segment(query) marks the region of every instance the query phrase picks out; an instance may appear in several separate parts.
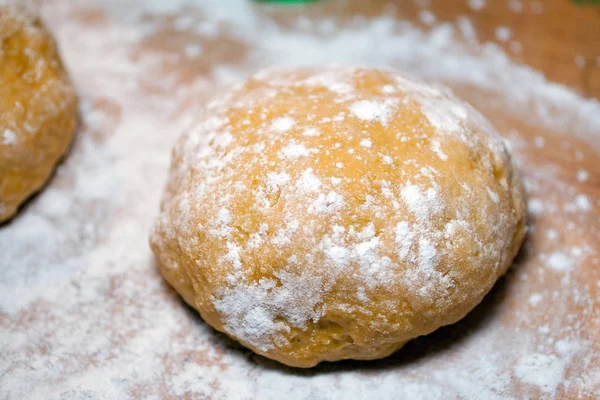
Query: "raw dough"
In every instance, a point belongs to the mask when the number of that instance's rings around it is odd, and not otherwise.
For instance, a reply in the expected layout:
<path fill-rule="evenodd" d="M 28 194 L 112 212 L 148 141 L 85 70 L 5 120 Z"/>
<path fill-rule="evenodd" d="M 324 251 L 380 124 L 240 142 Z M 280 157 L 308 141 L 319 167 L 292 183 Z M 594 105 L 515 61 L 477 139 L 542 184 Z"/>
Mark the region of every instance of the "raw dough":
<path fill-rule="evenodd" d="M 41 187 L 51 174 L 56 164 L 66 151 L 71 141 L 76 123 L 77 98 L 60 61 L 55 42 L 38 17 L 22 6 L 0 7 L 0 214 L 0 222 L 7 220 L 15 214 L 20 204 Z"/>
<path fill-rule="evenodd" d="M 479 302 L 511 264 L 525 235 L 526 212 L 521 181 L 504 143 L 487 120 L 444 88 L 435 88 L 391 71 L 344 67 L 264 70 L 207 106 L 197 126 L 181 138 L 174 149 L 172 166 L 160 213 L 150 239 L 164 277 L 210 325 L 258 353 L 291 366 L 310 367 L 324 360 L 384 358 L 409 340 L 461 319 Z"/>

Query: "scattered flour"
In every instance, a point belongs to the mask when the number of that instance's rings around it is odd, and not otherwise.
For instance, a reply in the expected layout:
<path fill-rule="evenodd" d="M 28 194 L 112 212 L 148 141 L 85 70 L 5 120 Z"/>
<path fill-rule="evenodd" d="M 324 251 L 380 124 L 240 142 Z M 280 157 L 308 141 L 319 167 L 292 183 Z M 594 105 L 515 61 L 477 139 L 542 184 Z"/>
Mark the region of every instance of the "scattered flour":
<path fill-rule="evenodd" d="M 543 297 L 540 293 L 535 293 L 531 295 L 528 300 L 529 304 L 530 304 L 535 307 L 536 306 L 542 301 Z"/>
<path fill-rule="evenodd" d="M 13 145 L 17 143 L 17 137 L 15 133 L 11 130 L 6 128 L 3 132 L 2 139 L 3 137 L 2 143 L 5 145 Z"/>
<path fill-rule="evenodd" d="M 509 0 L 508 2 L 508 6 L 511 11 L 515 13 L 521 13 L 523 10 L 523 4 L 521 0 Z"/>
<path fill-rule="evenodd" d="M 565 360 L 552 355 L 537 353 L 532 354 L 528 354 L 520 358 L 515 368 L 516 375 L 524 382 L 539 387 L 544 393 L 554 393 L 558 385 L 564 381 L 564 377 L 566 366 Z"/>
<path fill-rule="evenodd" d="M 362 100 L 351 105 L 350 110 L 355 117 L 365 121 L 381 122 L 385 125 L 393 110 L 395 103 L 391 100 L 387 100 L 383 103 L 372 101 Z"/>
<path fill-rule="evenodd" d="M 473 41 L 477 41 L 477 35 L 474 27 L 470 19 L 464 16 L 457 17 L 456 23 L 461 33 L 466 40 Z"/>
<path fill-rule="evenodd" d="M 217 399 L 337 398 L 351 399 L 404 397 L 413 399 L 537 397 L 540 389 L 547 398 L 592 397 L 600 386 L 599 361 L 584 335 L 591 335 L 571 311 L 592 317 L 599 304 L 575 267 L 577 255 L 561 241 L 567 236 L 584 241 L 583 220 L 594 199 L 579 197 L 545 199 L 546 193 L 568 194 L 553 175 L 537 176 L 532 163 L 522 170 L 538 187 L 532 189 L 535 234 L 546 233 L 530 251 L 550 254 L 544 262 L 550 270 L 571 275 L 572 280 L 558 285 L 536 279 L 536 264 L 525 261 L 518 267 L 520 280 L 506 278 L 513 302 L 493 300 L 492 309 L 479 325 L 477 315 L 418 341 L 429 345 L 408 344 L 409 364 L 403 356 L 372 363 L 324 365 L 309 373 L 291 371 L 255 356 L 210 329 L 185 308 L 159 276 L 145 239 L 156 211 L 174 139 L 197 116 L 189 111 L 214 92 L 216 83 L 240 81 L 256 68 L 272 64 L 319 64 L 335 61 L 354 64 L 395 65 L 427 80 L 477 87 L 501 100 L 505 115 L 523 119 L 534 125 L 586 138 L 600 131 L 600 103 L 584 99 L 563 86 L 547 82 L 541 73 L 515 63 L 494 44 L 485 43 L 476 51 L 458 40 L 459 34 L 474 42 L 477 35 L 467 18 L 432 26 L 426 33 L 406 22 L 395 22 L 391 14 L 359 19 L 336 30 L 338 22 L 317 16 L 314 31 L 285 30 L 250 1 L 121 1 L 78 3 L 62 0 L 39 4 L 55 35 L 83 100 L 82 128 L 71 152 L 47 188 L 9 224 L 0 228 L 0 387 L 5 398 L 208 398 Z M 273 291 L 258 290 L 254 284 L 244 283 L 240 291 L 223 293 L 218 307 L 232 319 L 230 329 L 244 329 L 248 340 L 267 347 L 266 336 L 277 335 L 272 316 L 288 309 L 290 320 L 301 327 L 317 315 L 311 307 L 322 296 L 321 283 L 282 275 L 283 288 L 268 280 L 258 283 Z M 393 234 L 402 257 L 416 256 L 425 266 L 434 266 L 438 250 L 429 241 L 417 240 L 419 225 L 401 221 Z M 436 189 L 415 185 L 399 189 L 417 219 L 439 209 Z M 332 259 L 343 265 L 345 258 L 362 257 L 368 261 L 378 250 L 377 237 L 365 234 L 358 247 L 327 247 Z M 274 191 L 291 184 L 312 193 L 326 187 L 313 171 L 306 170 L 298 181 L 277 173 L 265 183 Z M 351 114 L 358 119 L 384 123 L 395 106 L 368 102 Z M 222 46 L 252 43 L 240 66 L 227 54 L 212 54 L 211 41 L 226 38 Z M 193 38 L 179 49 L 195 63 L 214 58 L 215 64 L 187 66 L 185 57 L 171 63 L 171 31 Z M 312 205 L 315 212 L 329 212 L 344 205 L 342 195 L 331 190 Z M 445 121 L 436 119 L 436 104 L 423 105 L 432 124 L 451 129 L 465 110 L 455 110 L 458 117 Z M 571 201 L 577 207 L 554 222 L 542 212 L 555 203 L 562 207 Z M 282 133 L 296 126 L 291 114 L 267 129 Z M 219 224 L 231 224 L 231 215 L 225 207 L 214 216 Z M 598 258 L 592 243 L 578 243 L 592 262 Z M 523 12 L 524 1 L 510 0 L 507 5 L 512 12 Z M 518 161 L 527 162 L 526 149 L 516 150 Z M 435 24 L 431 14 L 421 14 L 422 23 Z M 321 135 L 317 128 L 305 129 L 305 137 Z M 265 224 L 256 235 L 263 241 L 269 228 Z M 581 183 L 588 180 L 592 171 L 576 175 Z M 227 250 L 232 262 L 239 260 L 233 247 Z M 3 145 L 13 141 L 4 131 L 0 139 Z M 521 52 L 519 43 L 510 41 L 510 50 Z M 520 327 L 505 323 L 510 320 L 524 319 Z M 541 3 L 534 3 L 531 11 L 542 12 Z M 525 393 L 514 388 L 515 381 L 525 387 Z M 162 39 L 170 43 L 167 50 L 159 47 Z M 291 311 L 286 302 L 303 305 Z M 394 166 L 394 160 L 383 155 L 384 162 Z M 180 13 L 176 19 L 163 17 L 169 13 Z M 568 235 L 561 234 L 566 225 L 572 227 Z M 545 320 L 530 314 L 533 307 Z M 579 162 L 584 154 L 573 149 Z M 146 42 L 156 34 L 161 40 Z M 97 14 L 101 22 L 89 22 Z M 462 340 L 451 340 L 458 332 Z"/>
<path fill-rule="evenodd" d="M 560 251 L 556 251 L 549 256 L 546 261 L 547 266 L 555 271 L 560 272 L 565 272 L 569 271 L 574 267 L 575 261 L 569 255 L 565 253 Z"/>
<path fill-rule="evenodd" d="M 534 141 L 535 146 L 538 148 L 543 148 L 545 145 L 545 140 L 543 137 L 539 136 L 537 136 Z"/>
<path fill-rule="evenodd" d="M 264 351 L 272 348 L 273 344 L 282 345 L 285 339 L 279 332 L 285 329 L 285 325 L 274 318 L 283 315 L 294 327 L 303 328 L 307 321 L 314 319 L 318 316 L 318 312 L 312 309 L 321 301 L 322 285 L 319 277 L 301 276 L 294 276 L 287 273 L 279 273 L 275 275 L 282 284 L 278 285 L 274 279 L 261 279 L 259 283 L 243 285 L 238 285 L 233 289 L 227 288 L 214 300 L 215 308 L 225 316 L 225 325 L 227 329 L 242 340 Z"/>
<path fill-rule="evenodd" d="M 533 1 L 531 4 L 531 11 L 535 14 L 541 14 L 544 10 L 544 6 L 542 2 L 538 1 Z"/>
<path fill-rule="evenodd" d="M 303 172 L 300 180 L 298 181 L 297 186 L 301 189 L 306 191 L 313 192 L 318 191 L 321 186 L 321 180 L 313 173 L 313 169 L 309 168 Z"/>
<path fill-rule="evenodd" d="M 468 0 L 468 4 L 470 8 L 476 11 L 478 11 L 484 8 L 486 4 L 486 0 Z"/>
<path fill-rule="evenodd" d="M 436 21 L 437 20 L 435 16 L 431 11 L 427 10 L 421 10 L 419 13 L 419 17 L 421 22 L 426 25 L 429 26 L 433 25 Z"/>
<path fill-rule="evenodd" d="M 517 41 L 511 41 L 509 45 L 510 50 L 514 53 L 516 54 L 520 54 L 521 53 L 523 48 L 522 47 L 521 43 Z"/>
<path fill-rule="evenodd" d="M 500 202 L 500 198 L 498 194 L 492 191 L 491 189 L 487 188 L 486 189 L 488 193 L 488 194 L 494 203 L 498 204 Z"/>
<path fill-rule="evenodd" d="M 275 190 L 287 184 L 290 180 L 290 176 L 289 174 L 285 172 L 277 173 L 270 172 L 267 177 L 267 185 L 271 190 Z"/>
<path fill-rule="evenodd" d="M 367 139 L 362 139 L 360 143 L 361 146 L 366 148 L 370 148 L 372 147 L 372 143 L 371 140 Z"/>
<path fill-rule="evenodd" d="M 319 136 L 320 134 L 319 130 L 315 128 L 308 128 L 303 132 L 303 136 L 312 137 Z"/>
<path fill-rule="evenodd" d="M 496 28 L 495 33 L 497 39 L 503 42 L 507 42 L 510 39 L 512 35 L 510 29 L 504 26 L 501 26 Z"/>
<path fill-rule="evenodd" d="M 401 189 L 401 196 L 406 203 L 410 211 L 414 213 L 419 220 L 423 222 L 428 220 L 432 214 L 439 214 L 443 207 L 442 201 L 438 196 L 437 190 L 432 187 L 424 190 L 416 185 L 407 185 Z"/>
<path fill-rule="evenodd" d="M 592 205 L 590 201 L 586 195 L 580 194 L 575 197 L 575 203 L 580 210 L 583 211 L 587 211 L 591 210 L 592 206 Z"/>
<path fill-rule="evenodd" d="M 448 156 L 442 150 L 440 142 L 436 140 L 433 140 L 431 143 L 431 148 L 438 156 L 442 161 L 446 161 L 448 160 Z"/>
<path fill-rule="evenodd" d="M 199 57 L 202 53 L 203 50 L 201 46 L 197 44 L 190 44 L 185 47 L 184 52 L 187 57 L 191 58 L 195 58 Z"/>
<path fill-rule="evenodd" d="M 587 181 L 589 177 L 589 173 L 587 171 L 583 170 L 578 170 L 577 175 L 577 179 L 579 182 L 583 182 Z"/>
<path fill-rule="evenodd" d="M 287 131 L 293 127 L 295 122 L 294 120 L 288 117 L 283 117 L 275 119 L 272 125 L 272 129 L 278 132 L 282 133 Z"/>
<path fill-rule="evenodd" d="M 220 223 L 228 225 L 232 222 L 230 211 L 224 208 L 221 208 L 217 214 L 217 218 Z"/>
<path fill-rule="evenodd" d="M 557 239 L 558 237 L 558 233 L 557 231 L 553 229 L 549 229 L 546 233 L 546 235 L 547 239 L 551 241 Z"/>
<path fill-rule="evenodd" d="M 334 191 L 330 191 L 327 195 L 320 193 L 318 197 L 310 205 L 308 209 L 308 213 L 327 214 L 332 214 L 343 207 L 345 203 L 343 196 L 339 194 Z"/>
<path fill-rule="evenodd" d="M 574 197 L 573 201 L 565 204 L 563 208 L 567 212 L 586 212 L 592 210 L 592 203 L 586 195 L 582 194 L 579 194 Z"/>
<path fill-rule="evenodd" d="M 280 157 L 290 160 L 294 160 L 300 157 L 307 156 L 311 153 L 304 145 L 295 143 L 291 143 L 281 150 Z"/>
<path fill-rule="evenodd" d="M 538 199 L 532 198 L 534 199 L 529 199 L 528 204 L 528 212 L 533 215 L 541 215 L 544 211 L 545 205 L 544 207 L 544 202 L 539 199 Z"/>

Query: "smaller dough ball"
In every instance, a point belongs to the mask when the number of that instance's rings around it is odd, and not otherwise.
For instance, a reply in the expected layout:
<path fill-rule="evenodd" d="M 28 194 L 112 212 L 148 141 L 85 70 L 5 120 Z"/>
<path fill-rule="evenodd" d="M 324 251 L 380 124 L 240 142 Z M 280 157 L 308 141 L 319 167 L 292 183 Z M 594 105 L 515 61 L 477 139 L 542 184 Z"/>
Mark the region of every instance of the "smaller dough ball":
<path fill-rule="evenodd" d="M 521 181 L 503 142 L 488 121 L 446 89 L 438 89 L 391 71 L 357 68 L 329 67 L 302 69 L 271 69 L 260 73 L 207 106 L 200 123 L 180 139 L 174 150 L 170 176 L 150 242 L 164 277 L 209 324 L 258 353 L 291 366 L 310 367 L 322 361 L 385 358 L 412 339 L 459 320 L 478 304 L 510 265 L 524 238 L 526 214 Z"/>
<path fill-rule="evenodd" d="M 12 217 L 23 202 L 47 181 L 57 163 L 67 150 L 72 139 L 76 124 L 77 100 L 76 95 L 61 62 L 55 42 L 38 17 L 22 6 L 0 7 L 0 218 L 0 223 Z"/>

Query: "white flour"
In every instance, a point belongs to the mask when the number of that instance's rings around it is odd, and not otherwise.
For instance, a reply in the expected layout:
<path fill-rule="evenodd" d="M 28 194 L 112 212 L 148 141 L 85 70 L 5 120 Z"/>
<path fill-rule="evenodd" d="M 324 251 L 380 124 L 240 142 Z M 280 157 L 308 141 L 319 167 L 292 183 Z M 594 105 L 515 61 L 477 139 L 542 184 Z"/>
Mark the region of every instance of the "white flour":
<path fill-rule="evenodd" d="M 49 186 L 0 231 L 0 398 L 89 399 L 112 398 L 308 399 L 467 398 L 563 398 L 569 394 L 591 399 L 600 389 L 598 338 L 598 281 L 600 228 L 596 219 L 599 201 L 561 179 L 559 160 L 531 161 L 526 157 L 537 143 L 509 130 L 511 118 L 554 134 L 542 137 L 544 147 L 562 145 L 561 135 L 577 135 L 592 146 L 562 147 L 560 153 L 574 165 L 586 161 L 600 142 L 600 102 L 584 99 L 565 87 L 547 82 L 541 73 L 514 63 L 495 44 L 485 43 L 478 50 L 461 40 L 476 41 L 476 33 L 467 20 L 433 26 L 428 32 L 388 15 L 342 23 L 323 14 L 315 19 L 298 18 L 288 30 L 269 14 L 295 14 L 295 10 L 253 7 L 251 1 L 99 1 L 86 5 L 60 0 L 42 3 L 41 9 L 60 44 L 63 57 L 81 96 L 83 126 L 72 150 Z M 532 200 L 532 231 L 522 260 L 488 299 L 462 322 L 417 341 L 390 358 L 376 362 L 327 364 L 310 371 L 295 371 L 251 354 L 206 326 L 178 298 L 158 274 L 146 240 L 157 209 L 174 139 L 197 117 L 193 111 L 225 83 L 240 81 L 258 68 L 275 64 L 320 64 L 334 61 L 353 64 L 390 65 L 431 81 L 439 81 L 456 88 L 476 87 L 469 100 L 489 112 L 502 110 L 508 121 L 502 129 L 521 164 Z M 410 186 L 404 190 L 416 213 L 436 212 L 436 194 Z M 224 296 L 247 296 L 247 310 L 230 310 L 242 323 L 261 328 L 265 310 L 251 310 L 256 292 L 228 294 Z M 320 295 L 310 285 L 299 290 L 308 305 L 291 318 L 300 326 L 311 316 L 309 305 Z M 344 204 L 334 190 L 315 201 L 313 211 L 327 213 Z M 400 252 L 409 253 L 413 233 L 411 226 L 398 224 L 395 233 Z M 358 118 L 386 118 L 387 105 L 361 106 L 355 110 Z M 543 12 L 542 4 L 512 0 L 508 4 L 513 12 Z M 325 184 L 307 170 L 298 184 L 305 190 L 320 190 Z M 430 244 L 417 243 L 424 265 L 436 257 Z M 599 180 L 593 170 L 576 167 L 579 183 Z M 368 258 L 376 244 L 366 237 L 364 246 L 351 251 Z M 341 265 L 350 255 L 332 246 L 330 256 Z M 271 128 L 290 130 L 295 121 L 284 119 Z M 304 150 L 291 147 L 284 157 L 302 157 Z M 285 175 L 274 175 L 272 187 L 285 183 Z M 222 226 L 229 222 L 227 209 L 217 216 Z M 486 1 L 469 1 L 474 10 L 485 6 Z M 434 14 L 423 14 L 422 19 L 433 25 Z M 320 135 L 316 129 L 303 132 L 307 137 Z M 3 132 L 2 141 L 12 140 Z"/>
<path fill-rule="evenodd" d="M 15 133 L 9 129 L 5 129 L 2 136 L 3 138 L 3 144 L 8 145 L 12 145 L 16 143 L 17 142 L 17 138 Z"/>

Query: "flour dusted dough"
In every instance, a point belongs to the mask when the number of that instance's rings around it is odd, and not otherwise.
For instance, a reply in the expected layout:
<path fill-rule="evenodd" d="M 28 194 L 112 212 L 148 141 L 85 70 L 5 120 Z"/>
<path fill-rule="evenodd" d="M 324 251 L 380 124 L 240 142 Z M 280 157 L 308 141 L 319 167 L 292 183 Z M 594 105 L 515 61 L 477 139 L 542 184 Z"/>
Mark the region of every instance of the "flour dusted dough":
<path fill-rule="evenodd" d="M 0 222 L 7 220 L 15 214 L 20 204 L 41 187 L 49 177 L 58 161 L 66 151 L 71 141 L 76 123 L 76 96 L 59 58 L 55 42 L 38 18 L 22 6 L 0 7 L 0 186 Z"/>
<path fill-rule="evenodd" d="M 310 367 L 324 360 L 373 359 L 388 356 L 411 339 L 457 321 L 478 304 L 511 263 L 524 239 L 526 216 L 522 185 L 507 149 L 488 121 L 446 89 L 433 87 L 390 71 L 344 67 L 264 70 L 209 105 L 195 128 L 180 138 L 174 150 L 170 176 L 150 241 L 164 277 L 210 325 L 260 354 L 291 366 Z"/>

